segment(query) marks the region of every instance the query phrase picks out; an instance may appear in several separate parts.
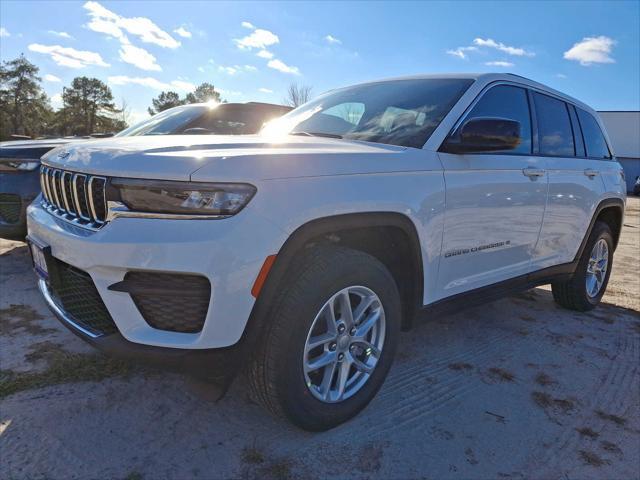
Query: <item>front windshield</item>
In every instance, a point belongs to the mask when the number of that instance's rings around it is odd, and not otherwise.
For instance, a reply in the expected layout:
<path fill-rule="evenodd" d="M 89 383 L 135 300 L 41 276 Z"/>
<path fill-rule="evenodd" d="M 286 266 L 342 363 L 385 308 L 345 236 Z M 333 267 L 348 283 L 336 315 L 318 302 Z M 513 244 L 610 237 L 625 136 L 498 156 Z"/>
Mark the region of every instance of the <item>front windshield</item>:
<path fill-rule="evenodd" d="M 118 137 L 130 136 L 184 134 L 213 134 L 236 135 L 257 133 L 264 123 L 279 115 L 281 111 L 247 104 L 215 104 L 211 105 L 193 105 L 176 107 L 163 111 L 144 121 L 117 134 Z"/>
<path fill-rule="evenodd" d="M 375 142 L 410 147 L 421 148 L 448 112 L 472 83 L 472 79 L 411 79 L 375 83 L 356 86 L 329 92 L 265 126 L 261 133 L 266 136 L 275 136 L 285 134 L 333 137 Z"/>
<path fill-rule="evenodd" d="M 206 106 L 179 106 L 161 112 L 144 121 L 126 129 L 118 133 L 115 137 L 150 135 L 165 135 L 172 134 L 180 130 L 185 125 L 189 124 L 194 120 L 202 115 L 209 108 Z"/>

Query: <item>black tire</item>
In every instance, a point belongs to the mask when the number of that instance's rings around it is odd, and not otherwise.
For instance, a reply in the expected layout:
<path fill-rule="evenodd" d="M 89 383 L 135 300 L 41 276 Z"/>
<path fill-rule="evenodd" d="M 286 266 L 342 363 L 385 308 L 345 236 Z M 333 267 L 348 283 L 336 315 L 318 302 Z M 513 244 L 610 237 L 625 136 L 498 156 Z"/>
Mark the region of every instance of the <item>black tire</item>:
<path fill-rule="evenodd" d="M 552 291 L 555 302 L 561 306 L 568 309 L 578 311 L 588 311 L 596 307 L 599 303 L 606 290 L 611 272 L 613 261 L 614 242 L 612 232 L 608 224 L 597 220 L 587 242 L 585 248 L 579 261 L 575 272 L 569 280 L 561 282 L 556 282 L 552 283 Z M 592 297 L 588 295 L 586 284 L 587 269 L 591 253 L 594 246 L 600 239 L 604 239 L 608 247 L 608 266 L 603 283 L 597 295 Z"/>
<path fill-rule="evenodd" d="M 265 329 L 249 368 L 248 375 L 252 397 L 275 415 L 285 417 L 300 428 L 311 431 L 325 431 L 350 419 L 367 406 L 382 385 L 394 358 L 401 324 L 401 302 L 395 281 L 385 266 L 374 257 L 356 250 L 333 246 L 317 246 L 303 253 L 293 266 L 279 292 L 273 301 Z M 315 317 L 322 307 L 336 292 L 353 285 L 366 286 L 378 296 L 383 306 L 386 320 L 384 345 L 376 366 L 368 380 L 352 397 L 337 403 L 324 403 L 313 396 L 306 384 L 302 364 L 307 335 Z"/>

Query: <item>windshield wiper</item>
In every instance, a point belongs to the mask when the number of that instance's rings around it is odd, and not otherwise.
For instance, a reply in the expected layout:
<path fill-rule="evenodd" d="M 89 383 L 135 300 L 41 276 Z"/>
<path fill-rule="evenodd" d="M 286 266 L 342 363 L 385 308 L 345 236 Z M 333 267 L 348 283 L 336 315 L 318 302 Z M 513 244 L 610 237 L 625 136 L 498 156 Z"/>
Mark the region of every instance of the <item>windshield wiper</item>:
<path fill-rule="evenodd" d="M 303 136 L 316 137 L 320 137 L 333 138 L 340 139 L 344 138 L 341 135 L 329 133 L 321 132 L 314 132 L 300 131 L 296 131 L 298 132 L 293 132 L 289 134 L 292 135 Z"/>

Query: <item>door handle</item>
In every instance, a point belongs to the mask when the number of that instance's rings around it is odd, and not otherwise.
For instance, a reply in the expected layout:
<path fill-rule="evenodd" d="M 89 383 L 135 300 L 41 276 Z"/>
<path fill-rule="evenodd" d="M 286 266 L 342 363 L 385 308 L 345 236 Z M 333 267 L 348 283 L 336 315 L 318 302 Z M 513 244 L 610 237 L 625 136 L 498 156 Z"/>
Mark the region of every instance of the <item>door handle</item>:
<path fill-rule="evenodd" d="M 599 175 L 600 172 L 596 170 L 592 169 L 585 169 L 584 172 L 585 175 L 591 178 L 595 177 L 595 176 Z"/>
<path fill-rule="evenodd" d="M 545 175 L 545 170 L 531 167 L 527 167 L 522 170 L 522 172 L 525 176 L 532 177 L 541 177 Z"/>

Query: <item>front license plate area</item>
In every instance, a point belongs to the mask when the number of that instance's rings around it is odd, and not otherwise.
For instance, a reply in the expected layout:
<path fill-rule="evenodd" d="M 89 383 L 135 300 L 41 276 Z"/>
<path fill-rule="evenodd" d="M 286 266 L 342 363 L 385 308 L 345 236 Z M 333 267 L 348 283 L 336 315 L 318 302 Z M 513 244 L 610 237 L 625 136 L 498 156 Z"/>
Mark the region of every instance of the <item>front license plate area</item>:
<path fill-rule="evenodd" d="M 29 249 L 32 259 L 34 269 L 39 278 L 43 279 L 50 285 L 58 285 L 58 272 L 57 263 L 51 252 L 51 247 L 43 244 L 31 238 L 27 238 Z"/>
<path fill-rule="evenodd" d="M 45 280 L 49 280 L 49 270 L 48 268 L 45 250 L 44 248 L 30 241 L 29 245 L 30 247 L 34 270 L 35 270 L 39 277 Z"/>

